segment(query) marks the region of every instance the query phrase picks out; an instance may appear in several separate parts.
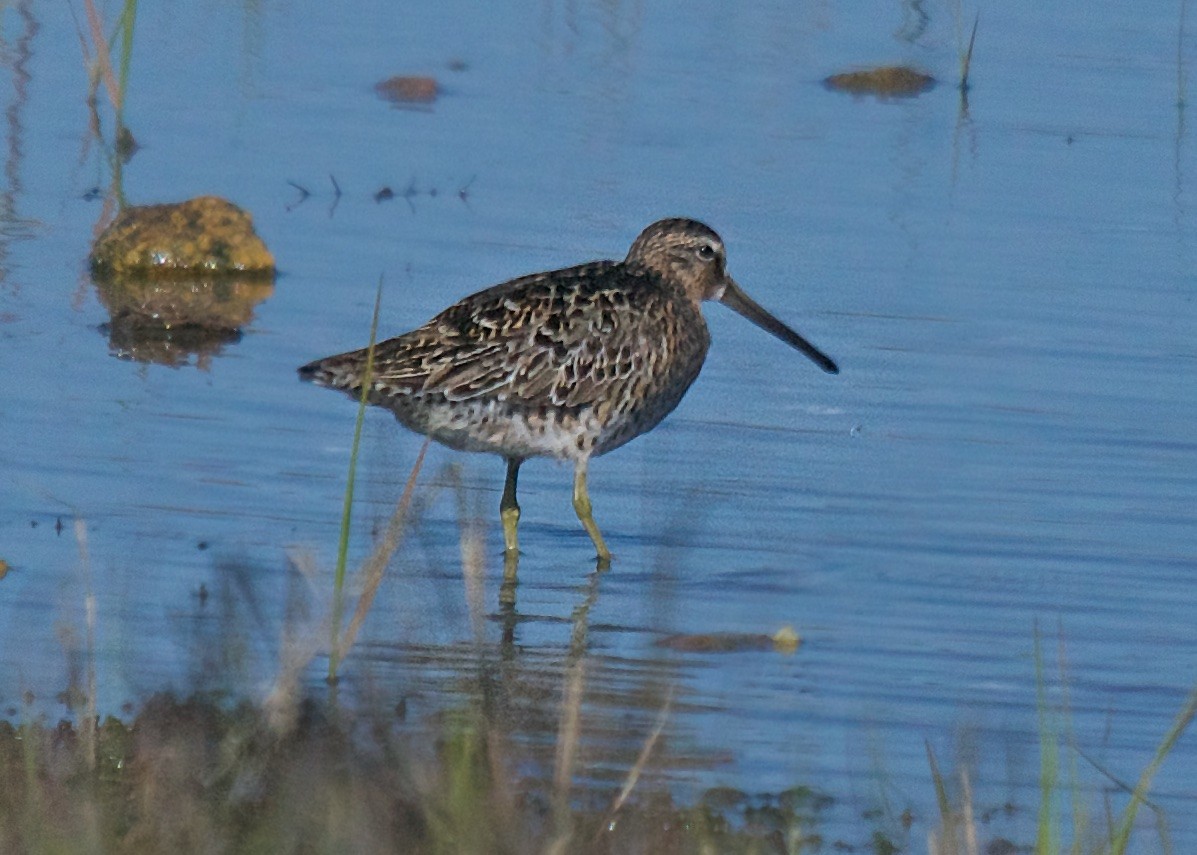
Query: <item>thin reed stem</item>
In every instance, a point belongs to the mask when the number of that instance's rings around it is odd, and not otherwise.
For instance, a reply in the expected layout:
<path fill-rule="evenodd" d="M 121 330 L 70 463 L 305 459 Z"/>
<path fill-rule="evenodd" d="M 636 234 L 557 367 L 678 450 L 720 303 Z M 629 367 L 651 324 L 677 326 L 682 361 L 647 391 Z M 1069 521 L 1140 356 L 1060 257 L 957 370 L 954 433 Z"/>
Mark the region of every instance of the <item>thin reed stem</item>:
<path fill-rule="evenodd" d="M 362 378 L 361 390 L 352 443 L 343 505 L 333 592 L 333 607 L 331 619 L 328 681 L 335 684 L 340 661 L 340 640 L 344 601 L 344 590 L 353 499 L 355 488 L 356 471 L 366 407 L 373 378 L 373 366 L 377 330 L 380 311 L 383 279 L 380 275 L 374 306 L 366 362 Z"/>

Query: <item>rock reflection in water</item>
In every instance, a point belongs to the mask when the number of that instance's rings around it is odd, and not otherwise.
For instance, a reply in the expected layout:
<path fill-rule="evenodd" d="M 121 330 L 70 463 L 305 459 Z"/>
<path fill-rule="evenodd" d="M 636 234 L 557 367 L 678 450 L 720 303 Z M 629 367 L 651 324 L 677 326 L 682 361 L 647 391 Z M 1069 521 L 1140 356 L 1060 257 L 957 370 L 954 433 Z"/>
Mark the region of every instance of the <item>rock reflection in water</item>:
<path fill-rule="evenodd" d="M 100 301 L 108 311 L 110 320 L 100 328 L 108 335 L 111 354 L 122 358 L 177 367 L 189 363 L 194 356 L 202 368 L 227 345 L 239 341 L 242 329 L 252 322 L 254 308 L 273 293 L 273 277 L 256 276 L 153 279 L 142 276 L 97 276 L 94 280 Z"/>

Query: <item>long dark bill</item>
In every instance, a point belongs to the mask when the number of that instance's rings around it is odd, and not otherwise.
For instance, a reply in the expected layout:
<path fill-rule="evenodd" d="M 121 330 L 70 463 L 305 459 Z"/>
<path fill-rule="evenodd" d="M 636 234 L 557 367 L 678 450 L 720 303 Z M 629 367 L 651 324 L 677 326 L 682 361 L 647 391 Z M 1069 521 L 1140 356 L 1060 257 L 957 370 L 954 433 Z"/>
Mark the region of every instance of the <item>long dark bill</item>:
<path fill-rule="evenodd" d="M 803 353 L 824 371 L 833 374 L 838 373 L 839 369 L 835 362 L 796 332 L 773 316 L 749 297 L 729 276 L 725 289 L 719 301 L 761 328 Z"/>

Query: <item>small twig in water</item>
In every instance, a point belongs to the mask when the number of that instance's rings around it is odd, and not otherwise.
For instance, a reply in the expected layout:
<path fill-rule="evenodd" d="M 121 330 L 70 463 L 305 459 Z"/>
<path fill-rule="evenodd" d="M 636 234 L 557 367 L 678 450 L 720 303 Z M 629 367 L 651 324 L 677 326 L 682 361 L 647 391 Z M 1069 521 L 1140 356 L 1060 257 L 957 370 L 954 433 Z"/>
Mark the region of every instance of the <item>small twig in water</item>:
<path fill-rule="evenodd" d="M 671 685 L 667 694 L 653 729 L 643 746 L 634 765 L 630 770 L 620 791 L 609 810 L 609 816 L 613 816 L 623 805 L 639 780 L 648 759 L 666 724 L 671 708 L 673 689 Z"/>
<path fill-rule="evenodd" d="M 462 202 L 468 206 L 469 202 L 470 188 L 478 176 L 474 175 L 457 191 L 457 195 Z"/>
<path fill-rule="evenodd" d="M 311 194 L 306 188 L 293 181 L 288 180 L 286 183 L 299 191 L 300 197 L 293 203 L 285 207 L 285 210 L 290 211 L 307 200 Z"/>
<path fill-rule="evenodd" d="M 413 215 L 416 211 L 414 204 L 412 200 L 419 192 L 416 186 L 416 181 L 414 175 L 410 180 L 408 185 L 402 193 L 401 195 L 407 203 Z"/>
<path fill-rule="evenodd" d="M 966 92 L 970 89 L 969 78 L 972 58 L 979 21 L 979 12 L 975 18 L 967 49 L 961 60 L 961 76 L 959 88 L 962 92 Z"/>
<path fill-rule="evenodd" d="M 339 661 L 343 660 L 353 645 L 375 597 L 386 567 L 402 539 L 416 482 L 431 440 L 425 439 L 397 505 L 380 542 L 361 568 L 360 573 L 363 580 L 362 590 L 349 625 L 339 641 L 337 657 Z"/>
<path fill-rule="evenodd" d="M 341 189 L 335 178 L 335 176 L 330 173 L 329 178 L 334 190 L 334 199 L 329 209 L 329 217 L 331 218 L 333 215 L 342 195 Z"/>

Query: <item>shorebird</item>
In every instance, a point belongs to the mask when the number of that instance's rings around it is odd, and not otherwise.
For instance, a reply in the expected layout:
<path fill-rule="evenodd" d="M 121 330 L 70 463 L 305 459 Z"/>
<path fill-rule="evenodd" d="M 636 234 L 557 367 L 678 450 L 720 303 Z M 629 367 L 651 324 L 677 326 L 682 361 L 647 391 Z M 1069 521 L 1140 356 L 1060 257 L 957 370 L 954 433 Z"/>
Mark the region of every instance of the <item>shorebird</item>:
<path fill-rule="evenodd" d="M 402 425 L 454 449 L 495 453 L 506 459 L 507 472 L 500 510 L 507 556 L 517 556 L 519 508 L 516 495 L 519 468 L 526 459 L 541 456 L 574 462 L 573 506 L 603 563 L 611 556 L 592 514 L 587 482 L 589 459 L 619 447 L 656 426 L 678 404 L 701 370 L 711 339 L 700 306 L 704 300 L 718 301 L 804 354 L 828 374 L 839 372 L 834 361 L 751 299 L 727 272 L 724 245 L 716 231 L 695 220 L 675 218 L 652 223 L 635 239 L 624 261 L 601 261 L 519 277 L 463 298 L 417 329 L 375 345 L 367 401 L 391 410 Z M 298 369 L 301 378 L 360 397 L 367 367 L 368 347 L 314 361 Z"/>

